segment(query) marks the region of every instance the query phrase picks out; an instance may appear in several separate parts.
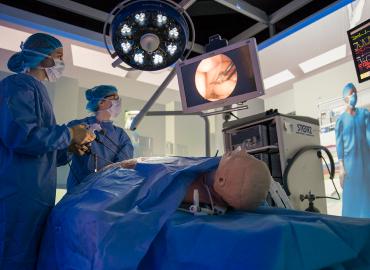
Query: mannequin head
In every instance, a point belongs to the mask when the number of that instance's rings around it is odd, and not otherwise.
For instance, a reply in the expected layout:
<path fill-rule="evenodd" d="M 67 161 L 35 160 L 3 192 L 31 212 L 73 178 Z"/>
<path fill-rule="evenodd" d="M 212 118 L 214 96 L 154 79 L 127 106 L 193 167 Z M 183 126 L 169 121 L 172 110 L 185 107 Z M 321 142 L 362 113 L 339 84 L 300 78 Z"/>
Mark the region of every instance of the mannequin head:
<path fill-rule="evenodd" d="M 271 175 L 267 165 L 263 162 L 253 157 L 248 155 L 245 149 L 243 149 L 236 154 L 232 152 L 228 152 L 223 155 L 215 175 L 214 182 L 214 190 L 231 206 L 240 210 L 253 210 L 260 206 L 266 199 L 269 189 L 271 181 Z"/>

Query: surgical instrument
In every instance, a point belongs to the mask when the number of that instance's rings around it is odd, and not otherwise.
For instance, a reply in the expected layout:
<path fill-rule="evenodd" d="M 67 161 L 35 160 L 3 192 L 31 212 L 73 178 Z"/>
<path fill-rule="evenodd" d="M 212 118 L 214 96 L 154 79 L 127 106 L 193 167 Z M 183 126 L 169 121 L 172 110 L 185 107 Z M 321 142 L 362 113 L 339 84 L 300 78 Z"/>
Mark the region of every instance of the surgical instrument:
<path fill-rule="evenodd" d="M 95 123 L 91 125 L 87 125 L 86 128 L 90 131 L 94 133 L 95 129 L 100 135 L 104 136 L 116 147 L 129 159 L 131 158 L 119 147 L 107 136 L 105 131 L 100 125 L 101 121 L 98 122 L 100 123 Z M 101 144 L 114 153 L 124 160 L 126 159 L 114 151 L 106 145 L 96 137 L 95 140 L 97 142 Z"/>
<path fill-rule="evenodd" d="M 233 61 L 220 76 L 213 82 L 210 84 L 214 84 L 217 83 L 222 84 L 223 82 L 224 77 L 228 74 L 234 65 Z M 230 79 L 231 77 L 235 72 L 233 72 L 237 70 L 235 68 L 234 71 L 233 71 L 231 76 L 229 76 Z"/>

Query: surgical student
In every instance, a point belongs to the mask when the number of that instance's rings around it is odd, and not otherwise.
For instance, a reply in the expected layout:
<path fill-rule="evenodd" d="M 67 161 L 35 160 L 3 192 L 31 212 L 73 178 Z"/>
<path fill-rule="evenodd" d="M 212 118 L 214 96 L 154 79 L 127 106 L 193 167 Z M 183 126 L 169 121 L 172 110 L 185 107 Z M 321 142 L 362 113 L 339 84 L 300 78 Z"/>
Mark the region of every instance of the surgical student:
<path fill-rule="evenodd" d="M 133 147 L 130 138 L 123 129 L 114 125 L 110 118 L 115 118 L 121 113 L 121 100 L 118 95 L 117 89 L 113 86 L 105 85 L 100 85 L 86 91 L 85 95 L 88 102 L 86 108 L 86 109 L 95 114 L 92 116 L 84 119 L 71 121 L 67 126 L 73 126 L 79 124 L 84 124 L 91 125 L 95 123 L 100 123 L 101 128 L 105 131 L 107 138 L 106 137 L 96 133 L 97 138 L 121 156 L 126 158 L 126 156 L 111 142 L 108 140 L 110 139 L 125 153 L 132 159 L 133 153 Z M 82 182 L 84 178 L 95 171 L 94 157 L 85 155 L 79 156 L 74 155 L 72 161 L 71 167 L 73 171 L 70 171 L 67 181 L 67 190 L 69 190 L 79 184 L 78 181 Z M 121 158 L 105 147 L 97 142 L 93 142 L 91 146 L 91 151 L 101 157 L 115 163 L 122 160 Z M 97 168 L 98 170 L 110 164 L 107 162 L 98 158 L 98 164 Z M 73 172 L 76 174 L 76 178 L 73 173 Z"/>
<path fill-rule="evenodd" d="M 133 143 L 134 150 L 133 157 L 134 158 L 142 157 L 142 152 L 141 147 L 139 143 L 139 140 L 140 136 L 138 132 L 136 131 L 134 131 L 132 135 Z"/>
<path fill-rule="evenodd" d="M 340 169 L 339 177 L 341 185 L 343 189 L 343 204 L 342 215 L 347 217 L 370 218 L 370 166 L 369 162 L 370 158 L 370 115 L 369 111 L 363 108 L 356 108 L 357 96 L 357 91 L 354 85 L 350 83 L 343 89 L 343 98 L 347 104 L 347 110 L 338 117 L 335 128 L 336 140 L 336 145 Z"/>
<path fill-rule="evenodd" d="M 8 62 L 8 69 L 18 74 L 9 76 L 0 82 L 0 269 L 35 269 L 40 242 L 47 217 L 55 203 L 57 171 L 57 166 L 66 160 L 68 151 L 82 155 L 84 148 L 80 146 L 93 140 L 96 136 L 80 125 L 69 128 L 64 125 L 57 125 L 49 96 L 43 81 L 47 78 L 50 82 L 54 82 L 61 76 L 64 69 L 62 44 L 58 39 L 46 34 L 37 33 L 29 37 L 26 42 L 21 44 L 21 51 L 13 55 Z"/>

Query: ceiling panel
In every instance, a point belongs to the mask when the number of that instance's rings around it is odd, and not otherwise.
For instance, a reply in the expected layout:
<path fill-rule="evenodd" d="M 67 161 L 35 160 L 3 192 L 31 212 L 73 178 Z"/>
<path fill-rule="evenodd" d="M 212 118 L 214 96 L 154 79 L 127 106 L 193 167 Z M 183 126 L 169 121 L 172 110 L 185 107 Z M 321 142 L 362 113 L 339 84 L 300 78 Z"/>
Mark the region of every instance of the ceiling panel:
<path fill-rule="evenodd" d="M 347 34 L 346 33 L 343 27 L 343 12 L 347 10 L 342 9 L 335 12 L 312 24 L 312 26 L 319 49 L 320 54 L 324 53 L 344 44 L 343 36 Z"/>
<path fill-rule="evenodd" d="M 109 57 L 108 53 L 104 53 L 97 51 L 78 46 L 74 45 L 71 45 L 72 54 L 73 60 L 73 65 L 80 67 L 89 69 L 101 72 L 118 76 L 125 77 L 127 73 L 127 71 L 117 68 L 112 68 L 112 61 L 111 57 Z"/>
<path fill-rule="evenodd" d="M 297 63 L 303 62 L 320 54 L 318 45 L 312 26 L 307 26 L 299 31 L 285 38 L 285 43 L 289 46 L 290 50 L 296 58 Z"/>

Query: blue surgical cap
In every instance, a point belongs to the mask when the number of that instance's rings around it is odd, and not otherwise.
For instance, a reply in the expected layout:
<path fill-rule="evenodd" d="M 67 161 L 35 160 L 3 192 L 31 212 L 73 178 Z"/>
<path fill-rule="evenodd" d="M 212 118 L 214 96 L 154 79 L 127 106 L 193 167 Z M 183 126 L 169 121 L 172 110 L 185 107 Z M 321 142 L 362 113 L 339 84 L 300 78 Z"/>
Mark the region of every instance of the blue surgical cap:
<path fill-rule="evenodd" d="M 137 131 L 133 131 L 133 133 L 132 134 L 135 139 L 138 140 L 140 136 L 138 132 Z"/>
<path fill-rule="evenodd" d="M 97 108 L 98 103 L 105 97 L 112 92 L 118 92 L 116 88 L 117 87 L 106 85 L 100 85 L 86 91 L 85 94 L 86 98 L 89 102 L 87 104 L 86 109 L 92 112 L 95 112 Z"/>
<path fill-rule="evenodd" d="M 30 36 L 25 42 L 22 49 L 25 49 L 34 51 L 48 55 L 52 52 L 63 46 L 60 41 L 54 37 L 47 34 L 37 33 Z M 7 65 L 9 70 L 14 71 L 12 72 L 20 73 L 26 68 L 34 67 L 38 65 L 45 57 L 45 56 L 28 51 L 23 51 L 15 53 L 11 58 L 10 58 Z"/>
<path fill-rule="evenodd" d="M 345 100 L 347 95 L 348 95 L 348 93 L 352 88 L 356 89 L 354 85 L 352 83 L 348 83 L 350 84 L 347 84 L 343 90 L 343 100 Z"/>

